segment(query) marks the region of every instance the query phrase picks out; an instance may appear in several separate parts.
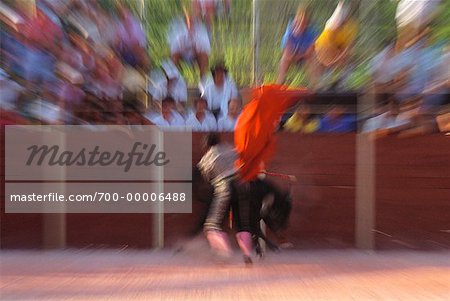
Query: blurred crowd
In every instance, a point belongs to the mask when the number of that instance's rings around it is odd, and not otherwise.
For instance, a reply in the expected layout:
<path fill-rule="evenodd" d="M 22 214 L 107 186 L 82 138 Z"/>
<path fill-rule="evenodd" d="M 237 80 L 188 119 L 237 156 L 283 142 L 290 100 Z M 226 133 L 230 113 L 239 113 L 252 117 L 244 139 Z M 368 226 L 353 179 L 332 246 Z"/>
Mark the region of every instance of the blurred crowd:
<path fill-rule="evenodd" d="M 449 131 L 449 109 L 450 49 L 448 41 L 433 41 L 430 26 L 435 18 L 441 1 L 437 0 L 401 0 L 398 4 L 396 14 L 396 38 L 386 42 L 385 48 L 369 61 L 369 73 L 372 79 L 365 92 L 375 98 L 371 105 L 369 117 L 360 129 L 365 132 L 373 133 L 377 136 L 389 134 L 432 132 L 438 130 Z M 332 15 L 328 20 L 322 32 L 317 31 L 317 25 L 312 22 L 307 8 L 300 5 L 294 18 L 289 22 L 282 40 L 283 55 L 280 61 L 278 83 L 284 83 L 287 71 L 291 67 L 299 64 L 303 66 L 310 81 L 310 88 L 315 90 L 332 89 L 344 86 L 354 66 L 353 55 L 358 29 L 365 24 L 357 18 L 358 2 L 341 0 Z M 319 123 L 308 112 L 308 108 L 300 107 L 285 125 L 286 130 L 308 132 L 329 130 L 329 120 L 340 120 L 341 125 L 339 129 L 348 128 L 348 116 L 342 116 L 343 107 L 333 107 Z M 326 76 L 338 70 L 340 74 L 334 78 Z M 334 130 L 339 131 L 337 126 Z"/>
<path fill-rule="evenodd" d="M 2 118 L 22 118 L 21 122 L 52 124 L 88 124 L 92 123 L 123 124 L 137 118 L 134 113 L 140 113 L 141 105 L 135 98 L 140 91 L 145 91 L 145 73 L 149 66 L 146 35 L 139 21 L 128 8 L 119 2 L 114 13 L 105 10 L 95 1 L 73 0 L 37 0 L 35 1 L 8 1 L 0 3 L 1 33 L 1 70 Z"/>
<path fill-rule="evenodd" d="M 147 37 L 139 18 L 131 12 L 125 1 L 117 1 L 114 7 L 107 9 L 96 1 L 84 0 L 45 0 L 11 1 L 7 0 L 0 3 L 1 38 L 0 85 L 2 123 L 49 124 L 124 124 L 143 125 L 154 124 L 165 130 L 182 130 L 190 127 L 194 131 L 232 131 L 244 104 L 238 89 L 223 60 L 210 64 L 212 26 L 214 18 L 229 18 L 231 11 L 231 0 L 193 0 L 190 7 L 184 9 L 182 15 L 173 17 L 167 31 L 167 40 L 171 55 L 156 67 L 149 56 Z M 386 46 L 370 62 L 369 72 L 372 78 L 368 93 L 376 96 L 369 119 L 362 125 L 362 130 L 379 134 L 394 133 L 419 127 L 430 130 L 448 126 L 448 112 L 443 112 L 443 105 L 448 103 L 450 59 L 448 41 L 431 42 L 429 25 L 435 16 L 440 0 L 400 0 L 396 13 L 397 39 L 386 42 Z M 287 27 L 281 45 L 283 52 L 280 62 L 277 83 L 284 85 L 288 69 L 299 65 L 306 70 L 312 92 L 344 85 L 353 68 L 353 52 L 359 28 L 365 25 L 358 18 L 359 1 L 347 1 L 341 0 L 320 32 L 312 20 L 307 7 L 301 5 Z M 351 132 L 357 129 L 357 112 L 347 112 L 344 106 L 334 105 L 324 114 L 311 114 L 311 105 L 303 104 L 294 111 L 282 127 L 287 131 L 307 133 L 320 132 Z M 199 69 L 198 92 L 191 93 L 180 71 L 185 66 Z M 339 76 L 329 76 L 337 71 Z"/>

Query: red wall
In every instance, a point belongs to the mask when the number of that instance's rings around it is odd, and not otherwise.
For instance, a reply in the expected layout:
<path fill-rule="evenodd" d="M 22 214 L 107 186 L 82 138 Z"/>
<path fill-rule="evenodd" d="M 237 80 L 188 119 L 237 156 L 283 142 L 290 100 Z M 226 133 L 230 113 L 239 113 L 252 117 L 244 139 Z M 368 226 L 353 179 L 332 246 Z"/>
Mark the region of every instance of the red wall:
<path fill-rule="evenodd" d="M 376 227 L 378 231 L 376 237 L 376 245 L 378 249 L 406 248 L 423 249 L 450 249 L 450 137 L 441 135 L 430 135 L 403 139 L 389 137 L 379 140 L 376 147 L 376 200 Z"/>

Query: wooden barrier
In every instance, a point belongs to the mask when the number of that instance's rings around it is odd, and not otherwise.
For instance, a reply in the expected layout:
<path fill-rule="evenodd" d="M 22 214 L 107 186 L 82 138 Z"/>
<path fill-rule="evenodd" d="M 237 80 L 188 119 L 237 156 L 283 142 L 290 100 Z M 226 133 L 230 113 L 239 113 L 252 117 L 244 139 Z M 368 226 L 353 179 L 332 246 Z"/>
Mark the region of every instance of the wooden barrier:
<path fill-rule="evenodd" d="M 376 249 L 410 248 L 417 249 L 450 249 L 450 137 L 441 135 L 429 135 L 404 139 L 389 137 L 377 141 L 376 150 Z"/>
<path fill-rule="evenodd" d="M 390 137 L 376 141 L 376 229 L 376 249 L 416 248 L 421 249 L 450 249 L 450 138 L 439 134 L 405 139 Z M 305 135 L 281 133 L 278 137 L 277 154 L 269 165 L 269 171 L 295 175 L 299 181 L 292 186 L 294 205 L 289 229 L 283 234 L 298 248 L 350 248 L 355 246 L 355 156 L 356 134 L 336 135 Z M 153 223 L 153 214 L 66 214 L 66 246 L 78 248 L 87 247 L 121 247 L 148 248 L 152 247 Z M 1 204 L 1 248 L 41 248 L 43 244 L 43 214 L 5 214 L 4 202 Z M 179 240 L 186 239 L 196 230 L 200 228 L 199 222 L 206 206 L 194 200 L 192 214 L 164 214 L 164 240 L 166 248 L 172 246 Z M 193 165 L 201 158 L 201 134 L 193 134 Z M 4 148 L 0 152 L 2 179 L 0 194 L 4 201 Z M 1 142 L 4 146 L 4 127 L 2 128 Z M 287 185 L 281 179 L 274 179 L 281 185 Z M 232 140 L 232 135 L 226 135 L 226 140 Z"/>

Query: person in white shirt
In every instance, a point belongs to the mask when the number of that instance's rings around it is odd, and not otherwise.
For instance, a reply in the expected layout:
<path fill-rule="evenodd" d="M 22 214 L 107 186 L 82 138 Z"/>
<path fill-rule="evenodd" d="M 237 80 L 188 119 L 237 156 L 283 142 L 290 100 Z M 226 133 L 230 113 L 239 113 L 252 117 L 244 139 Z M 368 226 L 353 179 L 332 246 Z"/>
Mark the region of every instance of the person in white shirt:
<path fill-rule="evenodd" d="M 437 60 L 433 49 L 426 46 L 426 40 L 424 39 L 417 43 L 398 52 L 395 49 L 395 43 L 392 43 L 372 59 L 371 63 L 370 72 L 372 74 L 375 93 L 384 101 L 393 94 L 399 102 L 404 102 L 421 94 L 433 68 L 433 66 Z"/>
<path fill-rule="evenodd" d="M 151 96 L 154 101 L 158 101 L 159 102 L 163 100 L 167 95 L 168 94 L 167 87 L 167 78 L 162 70 L 156 69 L 155 69 L 150 72 L 149 77 L 147 89 L 148 92 Z"/>
<path fill-rule="evenodd" d="M 377 101 L 381 103 L 386 101 L 395 94 L 398 85 L 395 85 L 395 80 L 399 74 L 403 71 L 404 67 L 402 66 L 400 56 L 395 53 L 395 41 L 389 41 L 385 48 L 372 58 L 369 64 L 369 73 L 372 78 L 372 84 L 373 92 L 376 96 Z"/>
<path fill-rule="evenodd" d="M 199 86 L 202 97 L 206 99 L 208 104 L 208 108 L 216 117 L 221 116 L 226 116 L 228 109 L 228 102 L 232 99 L 238 98 L 238 92 L 235 84 L 231 78 L 229 78 L 227 69 L 221 62 L 212 68 L 211 72 L 212 76 L 203 79 Z"/>
<path fill-rule="evenodd" d="M 154 100 L 159 101 L 167 97 L 171 97 L 178 104 L 185 109 L 186 105 L 188 96 L 187 89 L 187 85 L 184 79 L 180 73 L 177 68 L 171 60 L 167 60 L 162 63 L 162 70 L 155 70 L 151 71 L 149 78 L 149 82 L 147 90 L 151 95 Z"/>
<path fill-rule="evenodd" d="M 206 74 L 209 63 L 209 55 L 211 51 L 210 41 L 207 29 L 200 17 L 195 15 L 189 16 L 185 10 L 184 17 L 177 17 L 172 21 L 169 29 L 168 40 L 172 60 L 177 66 L 183 60 L 190 63 L 195 61 L 198 65 L 200 70 L 200 76 L 204 76 Z"/>
<path fill-rule="evenodd" d="M 213 114 L 207 110 L 207 103 L 205 99 L 201 98 L 197 98 L 194 103 L 195 111 L 190 114 L 186 121 L 186 126 L 190 127 L 194 132 L 212 132 L 217 130 L 217 123 L 215 118 Z"/>
<path fill-rule="evenodd" d="M 397 67 L 395 63 L 395 43 L 388 43 L 384 49 L 371 59 L 369 66 L 369 72 L 372 76 L 375 85 L 383 87 L 391 83 L 398 72 L 395 68 Z"/>
<path fill-rule="evenodd" d="M 238 99 L 233 99 L 229 101 L 228 108 L 228 112 L 226 116 L 222 116 L 218 121 L 218 131 L 225 132 L 233 132 L 235 128 L 236 122 L 240 114 L 242 106 L 241 101 Z"/>
<path fill-rule="evenodd" d="M 421 39 L 423 35 L 429 31 L 428 27 L 430 23 L 436 16 L 441 0 L 400 0 L 397 7 L 395 17 L 397 25 L 397 51 L 400 51 Z"/>
<path fill-rule="evenodd" d="M 161 114 L 152 118 L 152 122 L 162 130 L 185 130 L 185 121 L 179 113 L 174 110 L 175 102 L 172 98 L 168 97 L 162 100 L 161 109 Z"/>

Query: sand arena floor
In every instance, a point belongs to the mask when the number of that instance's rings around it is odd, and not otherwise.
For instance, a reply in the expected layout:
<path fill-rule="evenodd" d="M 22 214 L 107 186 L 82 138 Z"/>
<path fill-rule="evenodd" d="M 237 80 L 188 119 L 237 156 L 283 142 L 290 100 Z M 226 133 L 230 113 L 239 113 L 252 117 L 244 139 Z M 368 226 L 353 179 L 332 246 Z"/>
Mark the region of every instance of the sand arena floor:
<path fill-rule="evenodd" d="M 450 300 L 450 252 L 420 252 L 404 251 L 382 252 L 368 252 L 353 250 L 309 251 L 285 251 L 279 254 L 269 253 L 264 260 L 258 261 L 250 268 L 244 266 L 238 254 L 226 264 L 217 264 L 203 247 L 191 247 L 181 252 L 142 250 L 106 250 L 18 251 L 0 251 L 1 266 L 0 300 L 75 300 L 79 301 L 100 300 L 228 300 L 360 300 Z"/>

